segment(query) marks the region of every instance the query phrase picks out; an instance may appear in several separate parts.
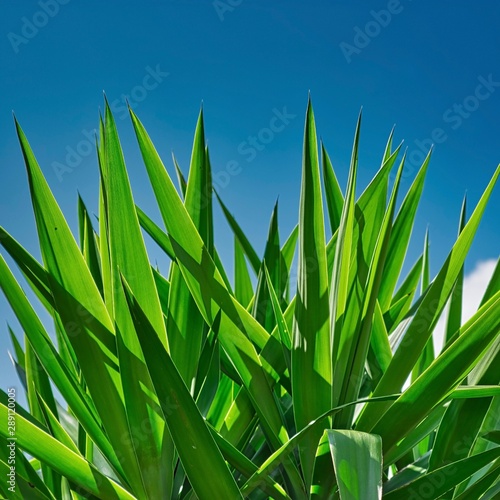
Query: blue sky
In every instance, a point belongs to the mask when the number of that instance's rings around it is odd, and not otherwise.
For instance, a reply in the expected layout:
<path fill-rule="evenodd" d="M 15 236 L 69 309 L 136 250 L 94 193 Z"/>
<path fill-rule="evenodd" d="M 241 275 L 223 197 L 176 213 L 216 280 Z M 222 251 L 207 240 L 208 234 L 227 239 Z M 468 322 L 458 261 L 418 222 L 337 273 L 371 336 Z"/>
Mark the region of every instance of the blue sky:
<path fill-rule="evenodd" d="M 470 208 L 476 203 L 500 159 L 499 137 L 500 113 L 500 5 L 493 2 L 486 4 L 446 0 L 440 2 L 401 0 L 323 2 L 226 0 L 200 2 L 184 0 L 108 1 L 45 0 L 16 2 L 5 0 L 0 8 L 0 48 L 2 67 L 0 78 L 0 223 L 38 258 L 39 254 L 25 171 L 10 114 L 14 110 L 29 139 L 47 179 L 71 225 L 75 228 L 77 191 L 93 212 L 97 206 L 97 164 L 90 142 L 97 120 L 104 89 L 116 114 L 136 202 L 156 219 L 157 211 L 128 118 L 123 111 L 125 95 L 151 134 L 169 169 L 173 150 L 186 172 L 196 120 L 202 100 L 216 187 L 260 252 L 263 248 L 270 214 L 279 195 L 281 236 L 285 237 L 297 221 L 304 116 L 309 90 L 312 96 L 318 131 L 327 146 L 341 184 L 345 186 L 356 118 L 363 105 L 359 185 L 364 187 L 378 168 L 387 136 L 395 123 L 395 143 L 405 140 L 410 160 L 402 188 L 407 189 L 425 150 L 434 142 L 435 149 L 409 255 L 412 260 L 421 250 L 426 226 L 430 230 L 432 270 L 437 272 L 454 240 L 463 195 L 467 190 Z M 500 209 L 500 192 L 497 187 L 472 248 L 466 268 L 499 256 L 500 236 L 497 228 Z M 8 359 L 7 320 L 20 332 L 3 295 L 0 299 L 0 376 L 2 388 L 18 384 Z M 224 261 L 231 267 L 233 238 L 217 210 L 216 240 Z M 165 267 L 167 262 L 153 252 L 152 257 Z"/>

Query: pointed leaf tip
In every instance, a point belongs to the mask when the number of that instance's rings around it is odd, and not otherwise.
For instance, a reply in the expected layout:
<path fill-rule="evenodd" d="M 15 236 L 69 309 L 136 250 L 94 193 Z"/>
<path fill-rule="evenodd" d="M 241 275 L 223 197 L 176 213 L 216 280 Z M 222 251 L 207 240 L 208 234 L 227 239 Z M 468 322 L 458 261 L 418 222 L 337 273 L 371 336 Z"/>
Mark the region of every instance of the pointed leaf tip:
<path fill-rule="evenodd" d="M 106 94 L 103 90 L 103 96 L 105 105 L 105 109 L 104 112 L 106 118 L 111 112 L 109 102 L 107 98 Z"/>

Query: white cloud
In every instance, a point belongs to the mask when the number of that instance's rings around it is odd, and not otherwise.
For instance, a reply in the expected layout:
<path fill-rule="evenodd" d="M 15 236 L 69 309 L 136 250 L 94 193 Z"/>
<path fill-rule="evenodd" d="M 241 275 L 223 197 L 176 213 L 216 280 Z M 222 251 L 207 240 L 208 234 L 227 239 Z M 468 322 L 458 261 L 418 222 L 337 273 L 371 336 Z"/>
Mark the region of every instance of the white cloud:
<path fill-rule="evenodd" d="M 492 276 L 497 263 L 496 259 L 490 259 L 483 261 L 478 261 L 474 269 L 464 277 L 462 316 L 462 324 L 472 317 L 477 310 L 487 287 Z M 434 346 L 436 354 L 440 352 L 444 341 L 446 320 L 448 313 L 448 307 L 447 305 L 434 331 Z"/>

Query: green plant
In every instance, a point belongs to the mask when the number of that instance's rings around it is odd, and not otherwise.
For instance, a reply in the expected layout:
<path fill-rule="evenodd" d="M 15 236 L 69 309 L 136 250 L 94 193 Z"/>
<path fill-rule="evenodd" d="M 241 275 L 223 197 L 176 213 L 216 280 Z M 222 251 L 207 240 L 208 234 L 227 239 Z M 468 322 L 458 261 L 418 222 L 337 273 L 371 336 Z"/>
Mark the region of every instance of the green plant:
<path fill-rule="evenodd" d="M 15 123 L 27 169 L 43 264 L 38 263 L 10 234 L 0 228 L 0 241 L 54 321 L 55 341 L 48 333 L 1 255 L 0 284 L 24 332 L 24 349 L 11 329 L 16 364 L 28 396 L 29 410 L 16 408 L 16 488 L 9 491 L 3 479 L 0 488 L 6 498 L 200 499 L 273 498 L 409 499 L 416 498 L 492 498 L 499 491 L 500 455 L 498 422 L 499 399 L 500 265 L 495 272 L 476 315 L 461 325 L 463 263 L 499 173 L 499 166 L 468 221 L 462 209 L 459 235 L 439 273 L 430 281 L 428 246 L 404 279 L 400 278 L 429 161 L 427 157 L 397 211 L 404 155 L 389 193 L 389 175 L 400 153 L 389 138 L 379 171 L 360 197 L 355 198 L 360 119 L 357 124 L 347 188 L 343 194 L 323 144 L 319 161 L 314 116 L 309 102 L 305 126 L 299 223 L 282 246 L 275 207 L 262 259 L 217 195 L 234 235 L 235 275 L 231 285 L 213 242 L 211 167 L 201 113 L 197 124 L 187 182 L 174 161 L 181 187 L 178 192 L 139 119 L 130 112 L 137 139 L 164 223 L 164 230 L 134 204 L 114 120 L 107 103 L 97 151 L 100 173 L 98 232 L 94 228 L 83 201 L 79 199 L 79 245 L 76 241 L 45 180 L 21 128 Z M 148 260 L 142 230 L 149 234 L 173 261 L 167 276 L 162 275 Z M 451 301 L 445 349 L 435 357 L 431 334 L 447 302 Z M 0 469 L 3 477 L 8 473 L 8 426 L 1 425 Z M 320 166 L 332 239 L 326 242 Z M 292 262 L 298 246 L 298 281 L 296 290 L 290 285 Z M 3 422 L 8 418 L 8 393 L 1 392 L 0 408 Z M 62 396 L 59 402 L 53 394 L 53 384 Z M 409 375 L 412 383 L 401 392 Z M 250 274 L 258 277 L 254 289 Z"/>

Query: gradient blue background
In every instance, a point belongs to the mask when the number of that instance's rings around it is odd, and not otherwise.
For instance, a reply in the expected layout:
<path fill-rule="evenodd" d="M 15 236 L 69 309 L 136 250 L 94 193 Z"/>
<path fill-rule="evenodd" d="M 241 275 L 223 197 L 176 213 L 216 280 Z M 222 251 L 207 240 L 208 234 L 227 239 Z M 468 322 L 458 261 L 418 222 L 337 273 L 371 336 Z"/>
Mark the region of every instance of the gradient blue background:
<path fill-rule="evenodd" d="M 415 142 L 429 139 L 436 128 L 442 128 L 447 138 L 435 148 L 409 256 L 413 261 L 421 250 L 426 226 L 430 229 L 432 272 L 437 272 L 454 240 L 462 197 L 467 189 L 470 208 L 476 203 L 500 159 L 500 83 L 468 118 L 458 118 L 453 108 L 474 94 L 480 76 L 500 82 L 500 5 L 494 2 L 383 0 L 373 1 L 280 1 L 222 0 L 216 5 L 210 1 L 68 1 L 24 44 L 13 43 L 27 22 L 45 23 L 40 2 L 4 0 L 0 6 L 0 131 L 0 223 L 39 258 L 26 176 L 10 113 L 14 110 L 30 141 L 48 181 L 72 227 L 76 229 L 76 202 L 78 190 L 91 210 L 96 212 L 98 175 L 95 154 L 91 152 L 83 131 L 91 132 L 96 126 L 103 89 L 115 108 L 136 202 L 156 219 L 158 214 L 129 122 L 117 108 L 125 93 L 131 95 L 134 108 L 145 125 L 170 169 L 172 149 L 186 173 L 195 123 L 202 99 L 214 173 L 219 192 L 261 253 L 272 208 L 279 195 L 281 235 L 284 239 L 297 221 L 304 114 L 310 89 L 319 133 L 331 154 L 341 185 L 345 186 L 355 124 L 359 109 L 363 106 L 359 186 L 363 187 L 378 169 L 386 138 L 396 123 L 395 143 L 405 139 L 410 154 L 419 150 Z M 470 269 L 477 261 L 498 257 L 500 238 L 497 228 L 500 209 L 500 190 L 495 191 L 466 264 Z M 4 297 L 0 296 L 0 387 L 19 386 L 8 357 L 7 320 L 19 334 L 20 329 Z M 253 158 L 238 151 L 242 142 L 269 126 L 275 108 L 297 116 Z M 369 24 L 371 38 L 347 61 L 340 44 L 354 44 L 355 35 L 374 19 L 372 12 L 389 8 L 397 11 L 385 27 Z M 216 239 L 224 261 L 232 267 L 232 236 L 217 209 Z M 69 149 L 84 151 L 77 166 L 60 180 L 53 169 L 54 162 L 64 163 Z M 169 74 L 146 94 L 139 89 L 150 66 Z M 237 161 L 242 172 L 227 179 L 223 172 L 230 161 Z M 412 162 L 402 185 L 407 189 L 416 170 Z M 154 258 L 166 272 L 166 262 L 149 243 Z"/>

